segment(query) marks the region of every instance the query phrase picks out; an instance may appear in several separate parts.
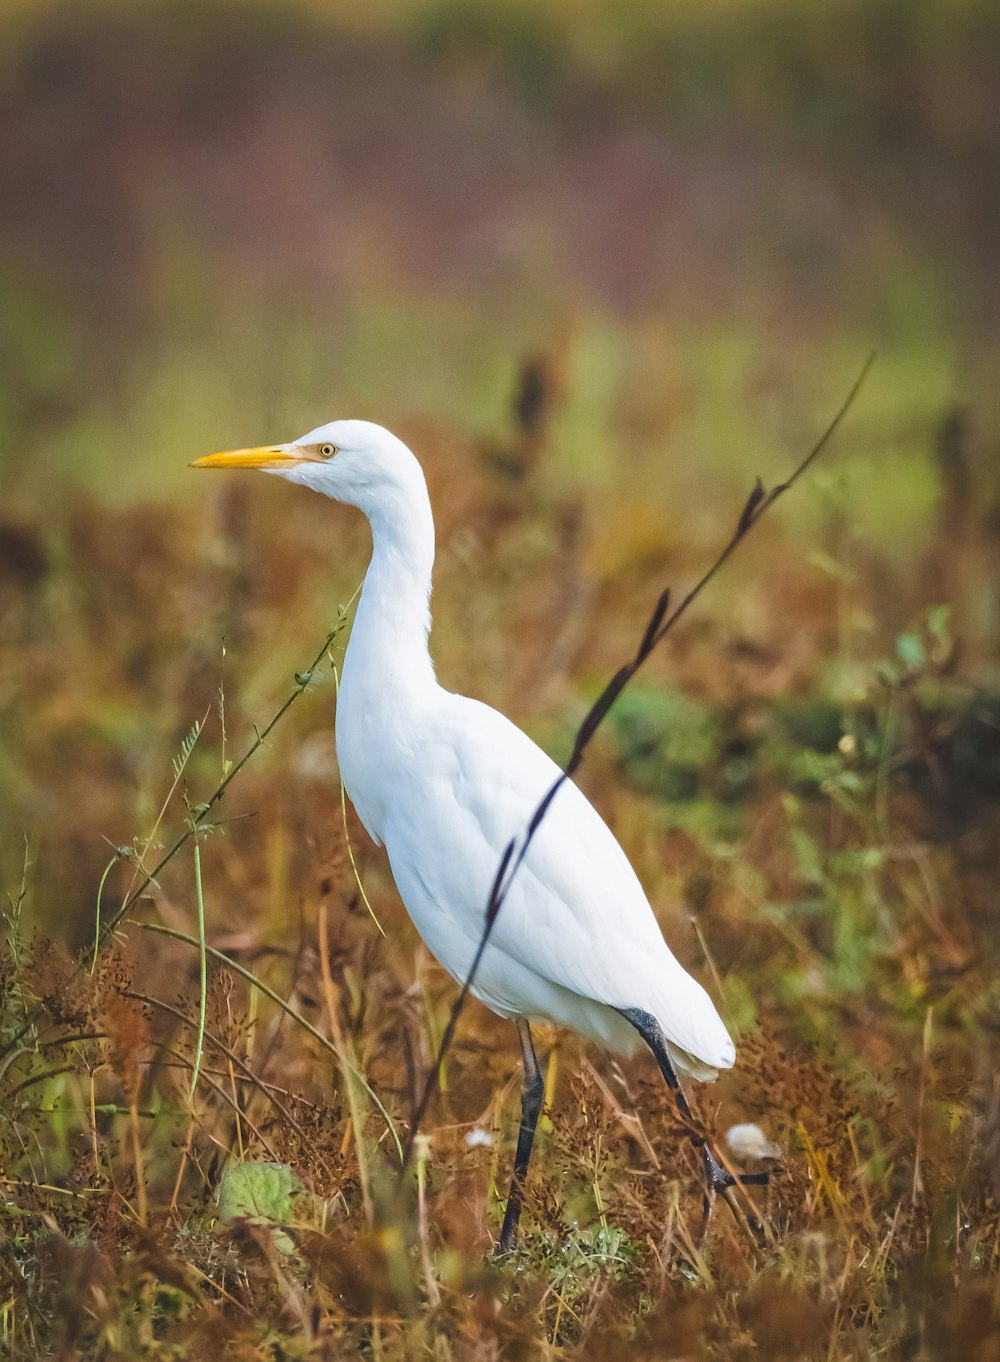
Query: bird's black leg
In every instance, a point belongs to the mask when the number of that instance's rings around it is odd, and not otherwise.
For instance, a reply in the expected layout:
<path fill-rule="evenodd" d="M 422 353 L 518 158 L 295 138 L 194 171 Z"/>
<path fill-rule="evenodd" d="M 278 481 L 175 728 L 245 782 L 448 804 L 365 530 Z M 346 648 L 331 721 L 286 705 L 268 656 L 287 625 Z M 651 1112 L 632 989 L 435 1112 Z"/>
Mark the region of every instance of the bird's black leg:
<path fill-rule="evenodd" d="M 526 1177 L 536 1129 L 544 1098 L 544 1080 L 534 1047 L 530 1028 L 526 1019 L 519 1018 L 516 1022 L 522 1052 L 524 1073 L 522 1093 L 521 1119 L 515 1157 L 514 1170 L 498 1247 L 500 1253 L 508 1252 L 516 1244 L 522 1200 L 523 1187 Z"/>
<path fill-rule="evenodd" d="M 652 1015 L 640 1009 L 619 1009 L 621 1015 L 635 1027 L 651 1050 L 667 1084 L 673 1093 L 678 1108 L 688 1124 L 692 1143 L 700 1150 L 706 1179 L 704 1202 L 704 1210 L 706 1218 L 717 1193 L 722 1193 L 737 1214 L 736 1207 L 731 1200 L 731 1189 L 738 1184 L 764 1185 L 770 1180 L 767 1173 L 742 1175 L 737 1178 L 721 1165 L 706 1137 L 701 1134 L 671 1061 L 666 1038 L 659 1024 Z"/>

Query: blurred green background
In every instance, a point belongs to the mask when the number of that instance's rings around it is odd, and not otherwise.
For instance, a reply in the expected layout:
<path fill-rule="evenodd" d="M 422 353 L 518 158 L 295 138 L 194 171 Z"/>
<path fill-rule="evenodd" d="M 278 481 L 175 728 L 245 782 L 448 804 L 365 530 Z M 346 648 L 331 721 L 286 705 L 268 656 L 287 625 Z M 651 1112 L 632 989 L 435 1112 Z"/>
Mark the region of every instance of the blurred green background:
<path fill-rule="evenodd" d="M 285 1275 L 258 1272 L 213 1211 L 227 1161 L 266 1154 L 305 1176 L 323 1214 L 316 1261 L 345 1263 L 343 1280 L 299 1277 L 302 1318 L 383 1358 L 418 1356 L 415 1320 L 443 1337 L 433 1357 L 555 1356 L 581 1338 L 601 1357 L 997 1357 L 1000 746 L 1000 7 L 995 0 L 540 0 L 482 4 L 435 0 L 2 0 L 0 30 L 0 883 L 3 894 L 1 1109 L 0 1342 L 18 1356 L 171 1356 L 204 1325 L 193 1355 L 300 1356 Z M 739 1062 L 701 1106 L 708 1124 L 761 1119 L 789 1155 L 768 1196 L 779 1239 L 765 1250 L 715 1215 L 707 1242 L 714 1289 L 672 1227 L 679 1186 L 694 1225 L 701 1196 L 647 1057 L 622 1066 L 551 1035 L 553 1127 L 540 1138 L 528 1252 L 504 1286 L 481 1276 L 515 1125 L 514 1041 L 478 1003 L 467 1008 L 448 1062 L 448 1091 L 431 1116 L 425 1287 L 440 1279 L 452 1317 L 425 1310 L 412 1261 L 372 1231 L 367 1182 L 392 1162 L 380 1114 L 349 1105 L 352 1065 L 404 1124 L 455 995 L 406 920 L 384 859 L 342 804 L 332 737 L 333 678 L 326 662 L 214 811 L 201 865 L 186 846 L 159 875 L 95 973 L 73 973 L 66 955 L 92 939 L 280 706 L 363 577 L 370 545 L 362 517 L 272 478 L 193 474 L 187 462 L 214 449 L 290 439 L 334 417 L 368 416 L 406 438 L 426 468 L 438 530 L 432 646 L 441 683 L 497 704 L 562 761 L 593 698 L 635 646 L 659 591 L 695 582 L 730 533 L 756 476 L 774 486 L 812 446 L 873 349 L 879 358 L 832 447 L 752 537 L 612 711 L 579 776 L 636 867 L 677 956 L 710 987 L 739 1043 Z M 192 1073 L 197 1004 L 208 997 L 208 1023 L 262 1078 L 236 1102 Z M 203 889 L 208 943 L 238 960 L 201 981 L 192 949 Z M 607 1276 L 576 1251 L 608 1233 L 628 1250 Z M 298 1116 L 277 1121 L 261 1085 L 274 1079 Z M 640 1112 L 652 1139 L 637 1147 L 618 1103 Z M 291 1027 L 275 998 L 292 1000 L 313 1030 Z M 492 1132 L 490 1150 L 464 1143 L 471 1120 Z M 172 1316 L 177 1280 L 198 1308 Z M 353 859 L 386 935 L 363 909 Z M 249 967 L 269 984 L 268 1003 L 246 987 Z M 329 1031 L 354 1059 L 315 1050 Z M 380 1352 L 380 1310 L 399 1331 Z"/>
<path fill-rule="evenodd" d="M 977 439 L 996 426 L 999 83 L 997 7 L 988 0 L 719 0 L 688 6 L 642 0 L 476 4 L 380 0 L 361 6 L 292 0 L 246 3 L 8 3 L 0 56 L 0 288 L 0 448 L 8 511 L 30 515 L 34 498 L 190 496 L 183 463 L 202 449 L 289 435 L 336 415 L 364 413 L 391 425 L 416 415 L 501 432 L 519 355 L 565 332 L 571 376 L 552 439 L 566 476 L 623 481 L 638 450 L 654 455 L 658 482 L 703 486 L 723 468 L 752 469 L 812 429 L 872 347 L 882 356 L 864 411 L 871 435 L 856 508 L 892 536 L 911 532 L 937 490 L 933 433 L 955 403 L 974 412 Z"/>
<path fill-rule="evenodd" d="M 854 653 L 878 658 L 927 606 L 948 604 L 974 675 L 993 675 L 1000 561 L 998 188 L 1000 181 L 1000 12 L 989 0 L 713 0 L 707 3 L 369 3 L 7 3 L 0 46 L 0 600 L 3 872 L 19 873 L 22 830 L 36 840 L 83 818 L 79 856 L 54 876 L 84 903 L 145 761 L 161 769 L 210 691 L 204 651 L 240 631 L 218 615 L 219 581 L 205 577 L 205 553 L 254 569 L 246 667 L 233 684 L 262 704 L 361 578 L 364 528 L 275 488 L 202 482 L 185 464 L 210 449 L 289 438 L 335 416 L 369 416 L 409 437 L 429 472 L 443 546 L 436 648 L 444 677 L 539 723 L 560 697 L 537 676 L 570 668 L 592 686 L 627 643 L 666 573 L 677 587 L 706 559 L 757 474 L 776 482 L 811 444 L 872 348 L 879 361 L 837 450 L 746 569 L 720 583 L 716 598 L 763 647 L 802 632 L 815 659 L 807 684 L 845 686 Z M 576 561 L 582 639 L 556 660 L 535 649 L 533 689 L 507 660 L 562 607 L 558 596 L 510 615 L 509 602 L 551 576 L 562 546 Z M 512 544 L 492 533 L 514 517 L 524 531 Z M 83 799 L 64 775 L 78 766 Z M 485 621 L 470 650 L 469 620 Z"/>

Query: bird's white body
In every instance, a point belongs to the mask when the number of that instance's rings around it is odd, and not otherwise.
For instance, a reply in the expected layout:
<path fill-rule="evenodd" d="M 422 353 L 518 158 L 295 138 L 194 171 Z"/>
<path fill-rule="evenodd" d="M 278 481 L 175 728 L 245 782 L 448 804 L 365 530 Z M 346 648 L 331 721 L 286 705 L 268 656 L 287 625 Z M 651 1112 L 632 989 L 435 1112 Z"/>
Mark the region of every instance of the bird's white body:
<path fill-rule="evenodd" d="M 423 474 L 414 455 L 388 432 L 364 422 L 344 421 L 324 426 L 281 450 L 324 450 L 322 457 L 286 457 L 270 470 L 363 509 L 372 525 L 373 553 L 345 658 L 336 718 L 337 755 L 347 793 L 370 836 L 385 846 L 401 897 L 421 937 L 455 980 L 465 981 L 484 927 L 486 905 L 501 857 L 510 840 L 523 841 L 531 815 L 559 773 L 555 764 L 516 726 L 485 704 L 445 691 L 436 681 L 427 646 L 435 529 Z M 735 1061 L 734 1045 L 708 994 L 679 964 L 665 942 L 637 876 L 607 825 L 579 789 L 569 782 L 559 791 L 537 833 L 499 913 L 471 991 L 500 1016 L 546 1019 L 574 1029 L 622 1053 L 634 1049 L 640 1035 L 616 1009 L 642 1009 L 660 1023 L 677 1069 L 705 1081 Z"/>

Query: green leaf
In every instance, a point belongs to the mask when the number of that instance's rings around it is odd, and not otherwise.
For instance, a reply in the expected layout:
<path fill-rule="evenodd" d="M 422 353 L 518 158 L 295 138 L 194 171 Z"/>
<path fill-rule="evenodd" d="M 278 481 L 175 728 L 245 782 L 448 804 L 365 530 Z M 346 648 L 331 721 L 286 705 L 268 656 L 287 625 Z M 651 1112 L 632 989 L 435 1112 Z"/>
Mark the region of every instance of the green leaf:
<path fill-rule="evenodd" d="M 268 1161 L 234 1163 L 224 1173 L 219 1186 L 218 1205 L 220 1219 L 228 1225 L 241 1221 L 275 1230 L 275 1244 L 285 1253 L 293 1248 L 292 1239 L 279 1228 L 293 1218 L 294 1200 L 302 1186 L 287 1164 Z"/>
<path fill-rule="evenodd" d="M 920 637 L 914 634 L 901 634 L 897 640 L 897 654 L 908 670 L 915 671 L 921 670 L 925 665 L 925 657 L 923 643 Z"/>
<path fill-rule="evenodd" d="M 202 721 L 198 720 L 194 723 L 182 742 L 179 753 L 172 760 L 172 766 L 175 782 L 179 780 L 197 743 L 202 731 L 203 726 Z"/>
<path fill-rule="evenodd" d="M 825 879 L 820 850 L 814 838 L 802 828 L 794 827 L 789 830 L 789 838 L 795 858 L 797 872 L 802 879 L 813 885 L 822 885 Z"/>

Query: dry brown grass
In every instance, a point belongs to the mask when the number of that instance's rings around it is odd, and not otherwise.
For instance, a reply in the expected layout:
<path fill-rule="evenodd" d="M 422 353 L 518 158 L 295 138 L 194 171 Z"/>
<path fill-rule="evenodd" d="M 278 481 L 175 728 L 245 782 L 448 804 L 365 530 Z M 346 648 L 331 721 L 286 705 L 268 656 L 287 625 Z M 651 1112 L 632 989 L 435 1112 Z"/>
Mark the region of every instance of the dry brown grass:
<path fill-rule="evenodd" d="M 128 845 L 107 874 L 104 916 L 127 894 L 192 716 L 210 715 L 153 843 L 169 844 L 253 735 L 247 705 L 264 721 L 292 688 L 285 642 L 328 584 L 309 543 L 339 513 L 305 495 L 273 515 L 267 488 L 240 484 L 207 507 L 204 523 L 169 526 L 164 511 L 88 512 L 62 525 L 73 565 L 12 596 L 20 685 L 45 675 L 18 757 L 48 801 L 42 840 L 29 846 L 23 897 L 14 889 L 3 966 L 6 1037 L 42 1012 L 3 1063 L 3 1336 L 12 1356 L 336 1356 L 482 1358 L 548 1355 L 822 1358 L 996 1354 L 995 1272 L 1000 1241 L 995 1165 L 999 1103 L 994 1075 L 996 818 L 990 762 L 993 712 L 961 676 L 941 619 L 868 679 L 850 707 L 827 699 L 818 678 L 827 633 L 820 614 L 794 617 L 808 645 L 790 659 L 776 638 L 728 639 L 712 603 L 596 746 L 583 775 L 643 873 L 676 949 L 713 987 L 741 1034 L 738 1070 L 697 1096 L 706 1123 L 720 1135 L 735 1120 L 758 1120 L 786 1152 L 779 1175 L 754 1198 L 771 1232 L 762 1240 L 717 1207 L 703 1236 L 697 1169 L 651 1060 L 616 1061 L 549 1033 L 550 1106 L 529 1185 L 522 1249 L 505 1263 L 490 1257 L 517 1122 L 516 1048 L 509 1028 L 474 1003 L 464 1016 L 416 1169 L 400 1184 L 398 1151 L 454 993 L 405 920 L 382 861 L 341 806 L 329 730 L 329 662 L 205 820 L 200 842 L 209 947 L 204 1036 L 192 1094 L 199 1030 L 197 893 L 190 844 L 159 875 L 90 972 L 88 948 L 108 829 Z M 627 651 L 657 579 L 653 564 L 628 609 L 575 632 L 565 674 L 534 705 L 530 688 L 565 620 L 565 582 L 587 571 L 577 537 L 551 533 L 562 511 L 495 482 L 472 448 L 444 442 L 434 478 L 445 547 L 437 597 L 444 658 L 475 679 L 485 651 L 510 660 L 484 689 L 532 724 L 543 711 L 572 714 L 577 683 Z M 680 681 L 698 700 L 703 746 L 693 757 L 655 740 L 658 697 Z M 227 1176 L 258 1163 L 288 1165 L 296 1181 L 266 1193 L 249 1222 L 226 1204 Z M 338 580 L 357 581 L 366 547 L 344 512 Z M 449 620 L 480 597 L 490 633 L 463 637 Z M 221 754 L 218 639 L 224 631 L 227 749 Z M 768 591 L 808 570 L 763 562 Z M 368 916 L 348 854 L 348 837 L 384 935 Z M 448 547 L 463 523 L 490 549 Z M 679 803 L 662 798 L 676 779 L 695 781 Z M 494 562 L 516 575 L 497 583 Z"/>
<path fill-rule="evenodd" d="M 14 3 L 0 58 L 0 461 L 0 877 L 9 897 L 0 966 L 0 1352 L 15 1358 L 520 1358 L 996 1359 L 1000 1357 L 997 1031 L 1000 713 L 997 677 L 997 9 L 985 0 L 808 4 L 422 4 L 190 6 Z M 697 1171 L 651 1059 L 619 1063 L 562 1034 L 542 1033 L 550 1085 L 516 1257 L 492 1258 L 518 1111 L 513 1029 L 473 1003 L 464 1015 L 414 1169 L 401 1183 L 398 1154 L 455 994 L 406 921 L 385 864 L 339 799 L 328 662 L 304 688 L 295 681 L 362 578 L 368 543 L 360 518 L 267 480 L 185 484 L 183 462 L 218 443 L 278 438 L 333 415 L 371 415 L 399 429 L 426 463 L 439 530 L 433 646 L 443 682 L 499 706 L 563 760 L 589 703 L 634 647 L 660 589 L 683 590 L 712 557 L 754 473 L 772 482 L 870 345 L 881 350 L 878 378 L 837 456 L 746 553 L 615 709 L 579 776 L 636 864 L 676 953 L 712 990 L 739 1040 L 739 1066 L 696 1100 L 712 1133 L 755 1119 L 786 1153 L 759 1202 L 771 1236 L 755 1237 L 720 1206 L 702 1235 Z M 131 908 L 90 972 L 98 898 L 104 923 L 199 817 L 199 872 L 190 837 Z M 202 807 L 288 696 L 303 691 L 209 812 Z M 176 786 L 172 759 L 205 718 Z M 199 873 L 207 941 L 201 987 Z"/>

